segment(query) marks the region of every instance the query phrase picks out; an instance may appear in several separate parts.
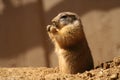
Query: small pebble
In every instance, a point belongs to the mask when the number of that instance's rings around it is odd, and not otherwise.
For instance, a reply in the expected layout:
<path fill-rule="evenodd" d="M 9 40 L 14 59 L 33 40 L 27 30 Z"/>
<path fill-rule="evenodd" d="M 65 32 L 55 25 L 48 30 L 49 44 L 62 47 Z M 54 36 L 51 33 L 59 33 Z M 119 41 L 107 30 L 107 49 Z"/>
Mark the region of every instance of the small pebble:
<path fill-rule="evenodd" d="M 110 76 L 110 80 L 116 80 L 118 78 L 118 74 L 113 74 Z"/>
<path fill-rule="evenodd" d="M 92 74 L 91 73 L 87 73 L 87 76 L 92 77 Z"/>
<path fill-rule="evenodd" d="M 100 78 L 101 77 L 103 76 L 103 72 L 101 70 L 99 73 Z"/>

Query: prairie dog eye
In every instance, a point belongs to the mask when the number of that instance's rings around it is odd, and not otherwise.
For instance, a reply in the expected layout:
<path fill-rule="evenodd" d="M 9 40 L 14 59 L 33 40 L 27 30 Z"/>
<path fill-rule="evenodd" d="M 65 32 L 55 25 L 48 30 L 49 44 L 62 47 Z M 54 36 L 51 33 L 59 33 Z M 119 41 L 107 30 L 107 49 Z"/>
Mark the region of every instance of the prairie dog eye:
<path fill-rule="evenodd" d="M 68 17 L 69 16 L 65 15 L 60 18 L 64 18 L 64 19 Z"/>
<path fill-rule="evenodd" d="M 74 22 L 76 19 L 77 18 L 73 15 L 64 15 L 63 17 L 62 15 L 59 21 L 61 26 L 62 24 L 63 26 Z"/>
<path fill-rule="evenodd" d="M 72 17 L 70 16 L 62 16 L 60 19 L 60 21 L 67 21 L 71 22 L 72 21 Z"/>
<path fill-rule="evenodd" d="M 59 24 L 63 26 L 68 24 L 72 22 L 72 18 L 69 16 L 62 16 L 59 21 L 61 23 Z"/>

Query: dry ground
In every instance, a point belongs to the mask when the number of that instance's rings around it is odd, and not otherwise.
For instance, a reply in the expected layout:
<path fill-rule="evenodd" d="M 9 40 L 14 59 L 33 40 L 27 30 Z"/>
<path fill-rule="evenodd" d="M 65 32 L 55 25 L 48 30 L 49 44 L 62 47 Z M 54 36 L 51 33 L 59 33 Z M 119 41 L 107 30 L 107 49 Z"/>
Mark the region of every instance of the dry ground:
<path fill-rule="evenodd" d="M 100 65 L 96 67 L 97 68 L 90 71 L 87 71 L 81 74 L 79 73 L 74 75 L 68 74 L 60 73 L 58 68 L 48 68 L 44 67 L 36 68 L 31 67 L 21 68 L 0 68 L 0 80 L 120 80 L 120 57 L 116 57 L 118 58 L 115 58 L 111 61 L 104 63 L 103 63 Z"/>

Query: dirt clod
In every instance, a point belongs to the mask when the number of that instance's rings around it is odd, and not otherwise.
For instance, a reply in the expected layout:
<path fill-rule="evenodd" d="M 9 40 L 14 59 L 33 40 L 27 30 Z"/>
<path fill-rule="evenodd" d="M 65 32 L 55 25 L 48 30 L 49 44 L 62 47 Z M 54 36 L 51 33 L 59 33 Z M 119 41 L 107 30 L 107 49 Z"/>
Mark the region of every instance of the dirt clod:
<path fill-rule="evenodd" d="M 116 80 L 118 78 L 118 74 L 116 73 L 117 74 L 113 74 L 110 76 L 110 80 Z"/>

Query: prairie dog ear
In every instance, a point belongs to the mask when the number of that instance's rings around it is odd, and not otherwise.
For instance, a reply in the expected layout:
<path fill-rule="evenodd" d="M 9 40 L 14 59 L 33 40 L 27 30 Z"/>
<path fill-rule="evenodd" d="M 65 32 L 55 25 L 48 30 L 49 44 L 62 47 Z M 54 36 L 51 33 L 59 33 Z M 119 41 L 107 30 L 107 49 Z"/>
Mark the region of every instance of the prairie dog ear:
<path fill-rule="evenodd" d="M 74 26 L 80 26 L 82 24 L 77 20 L 76 19 L 73 23 Z"/>

